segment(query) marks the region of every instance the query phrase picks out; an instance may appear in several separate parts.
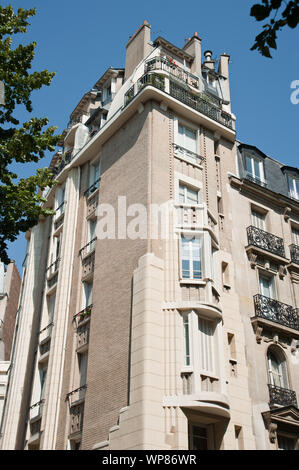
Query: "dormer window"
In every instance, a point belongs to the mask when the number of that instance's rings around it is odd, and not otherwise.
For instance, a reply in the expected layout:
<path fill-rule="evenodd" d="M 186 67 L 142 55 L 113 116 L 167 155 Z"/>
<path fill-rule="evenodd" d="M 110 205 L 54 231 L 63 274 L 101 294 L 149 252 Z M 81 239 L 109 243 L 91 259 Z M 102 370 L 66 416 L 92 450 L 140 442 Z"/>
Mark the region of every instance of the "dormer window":
<path fill-rule="evenodd" d="M 288 175 L 288 181 L 290 197 L 299 200 L 299 178 L 297 178 L 293 176 Z"/>
<path fill-rule="evenodd" d="M 245 154 L 245 165 L 247 173 L 247 178 L 248 178 L 255 182 L 259 184 L 265 184 L 265 180 L 263 162 L 262 160 L 250 154 Z"/>

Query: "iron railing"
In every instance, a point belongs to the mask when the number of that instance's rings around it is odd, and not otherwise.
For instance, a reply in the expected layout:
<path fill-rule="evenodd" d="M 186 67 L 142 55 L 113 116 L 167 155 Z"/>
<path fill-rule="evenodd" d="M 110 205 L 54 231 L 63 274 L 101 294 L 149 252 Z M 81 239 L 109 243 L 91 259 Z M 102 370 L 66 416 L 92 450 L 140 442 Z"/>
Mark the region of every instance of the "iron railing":
<path fill-rule="evenodd" d="M 290 252 L 291 261 L 299 265 L 299 246 L 295 244 L 293 244 L 289 246 Z"/>
<path fill-rule="evenodd" d="M 66 401 L 69 401 L 69 405 L 72 406 L 78 401 L 84 399 L 87 387 L 87 384 L 85 384 L 70 392 L 66 395 Z"/>
<path fill-rule="evenodd" d="M 285 258 L 285 252 L 284 248 L 283 239 L 265 231 L 254 226 L 249 226 L 247 229 L 248 245 L 252 245 L 279 256 Z"/>
<path fill-rule="evenodd" d="M 75 320 L 79 323 L 78 324 L 84 320 L 90 317 L 92 310 L 93 305 L 91 304 L 90 304 L 79 312 L 74 315 L 73 316 L 73 320 Z"/>
<path fill-rule="evenodd" d="M 99 178 L 83 192 L 86 197 L 88 197 L 93 193 L 99 188 L 100 180 L 100 178 Z"/>
<path fill-rule="evenodd" d="M 267 187 L 267 182 L 262 180 L 259 178 L 249 173 L 246 174 L 246 179 L 247 179 L 252 182 L 264 187 Z"/>
<path fill-rule="evenodd" d="M 155 57 L 146 62 L 145 67 L 145 73 L 155 70 L 161 70 L 165 71 L 180 80 L 197 89 L 199 89 L 199 78 L 175 64 L 165 57 Z"/>
<path fill-rule="evenodd" d="M 296 407 L 297 409 L 297 403 L 296 392 L 291 390 L 287 389 L 277 386 L 269 384 L 268 384 L 270 400 L 270 406 L 277 405 L 285 406 L 289 406 L 291 405 Z"/>
<path fill-rule="evenodd" d="M 95 250 L 97 237 L 94 238 L 79 250 L 79 255 L 83 258 L 87 255 L 91 253 L 91 252 Z"/>
<path fill-rule="evenodd" d="M 256 316 L 264 318 L 271 321 L 293 329 L 299 330 L 299 319 L 298 310 L 289 305 L 259 294 L 254 296 L 254 302 L 255 312 Z"/>
<path fill-rule="evenodd" d="M 233 130 L 233 122 L 230 114 L 227 113 L 220 108 L 216 106 L 211 103 L 201 95 L 199 96 L 194 94 L 183 87 L 182 87 L 170 80 L 170 89 L 169 91 L 171 96 L 175 98 L 190 107 L 212 119 L 229 128 Z"/>
<path fill-rule="evenodd" d="M 46 268 L 47 277 L 49 278 L 51 276 L 58 271 L 59 268 L 60 258 L 57 258 L 53 263 Z"/>

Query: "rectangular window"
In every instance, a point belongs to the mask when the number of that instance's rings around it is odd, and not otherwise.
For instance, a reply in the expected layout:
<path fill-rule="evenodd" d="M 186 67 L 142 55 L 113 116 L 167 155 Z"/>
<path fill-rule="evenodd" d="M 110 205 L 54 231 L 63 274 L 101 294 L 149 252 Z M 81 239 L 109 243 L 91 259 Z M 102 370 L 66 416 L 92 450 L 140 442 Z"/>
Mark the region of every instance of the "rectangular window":
<path fill-rule="evenodd" d="M 90 195 L 99 187 L 100 171 L 100 161 L 96 162 L 98 163 L 92 164 L 90 165 L 89 182 L 89 188 L 88 195 Z"/>
<path fill-rule="evenodd" d="M 178 145 L 194 153 L 197 153 L 197 144 L 196 146 L 197 135 L 196 131 L 189 128 L 180 124 L 178 126 Z"/>
<path fill-rule="evenodd" d="M 299 229 L 297 229 L 293 227 L 292 229 L 292 233 L 293 243 L 298 246 L 299 246 Z"/>
<path fill-rule="evenodd" d="M 259 280 L 260 294 L 264 296 L 269 298 L 276 299 L 276 294 L 275 281 L 274 276 L 269 277 L 261 274 L 259 276 Z"/>
<path fill-rule="evenodd" d="M 299 199 L 299 179 L 298 179 L 294 177 L 288 176 L 288 180 L 290 195 L 292 198 Z"/>
<path fill-rule="evenodd" d="M 251 179 L 256 180 L 256 182 L 263 182 L 265 181 L 263 168 L 263 162 L 260 160 L 250 155 L 246 155 L 245 158 L 245 162 L 247 174 Z"/>
<path fill-rule="evenodd" d="M 194 205 L 199 204 L 199 190 L 193 189 L 190 187 L 184 184 L 180 184 L 179 187 L 179 202 L 183 204 L 187 204 Z"/>
<path fill-rule="evenodd" d="M 296 448 L 296 440 L 298 439 L 288 437 L 281 435 L 278 434 L 277 438 L 278 440 L 278 450 L 295 450 Z"/>
<path fill-rule="evenodd" d="M 192 425 L 191 428 L 189 438 L 189 446 L 190 450 L 194 450 L 198 451 L 203 450 L 208 450 L 208 435 L 207 428 L 200 426 L 196 426 Z"/>
<path fill-rule="evenodd" d="M 202 272 L 201 261 L 202 255 L 201 238 L 188 238 L 182 237 L 181 242 L 181 274 L 183 279 L 202 279 Z"/>
<path fill-rule="evenodd" d="M 235 449 L 238 450 L 243 450 L 243 446 L 242 431 L 242 427 L 238 426 L 236 426 L 234 427 L 235 431 Z"/>
<path fill-rule="evenodd" d="M 189 366 L 191 365 L 190 346 L 190 334 L 189 315 L 187 314 L 183 316 L 183 344 L 184 360 L 184 364 L 185 366 Z"/>
<path fill-rule="evenodd" d="M 93 283 L 91 282 L 84 282 L 83 285 L 83 294 L 82 305 L 82 309 L 84 309 L 92 304 L 92 295 Z"/>
<path fill-rule="evenodd" d="M 208 373 L 215 376 L 215 362 L 214 339 L 214 334 L 215 328 L 213 322 L 199 317 L 198 319 L 199 341 L 199 356 L 200 361 L 199 362 L 201 371 Z"/>
<path fill-rule="evenodd" d="M 81 387 L 86 384 L 87 370 L 88 353 L 86 352 L 82 354 L 78 354 L 79 368 L 79 387 Z"/>
<path fill-rule="evenodd" d="M 265 214 L 263 214 L 253 209 L 252 210 L 251 214 L 252 224 L 253 226 L 262 230 L 265 230 Z"/>
<path fill-rule="evenodd" d="M 55 294 L 47 298 L 48 311 L 48 315 L 49 323 L 53 322 L 54 314 L 55 304 L 56 296 Z"/>

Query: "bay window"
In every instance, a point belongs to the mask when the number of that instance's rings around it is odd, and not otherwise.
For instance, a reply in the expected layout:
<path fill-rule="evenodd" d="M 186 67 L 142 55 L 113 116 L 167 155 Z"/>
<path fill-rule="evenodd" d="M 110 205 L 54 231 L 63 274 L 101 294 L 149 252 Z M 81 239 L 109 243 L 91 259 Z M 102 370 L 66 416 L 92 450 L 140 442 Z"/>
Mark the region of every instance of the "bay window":
<path fill-rule="evenodd" d="M 182 279 L 193 279 L 197 280 L 202 279 L 202 243 L 201 238 L 197 237 L 189 238 L 182 236 L 181 241 L 181 275 Z"/>

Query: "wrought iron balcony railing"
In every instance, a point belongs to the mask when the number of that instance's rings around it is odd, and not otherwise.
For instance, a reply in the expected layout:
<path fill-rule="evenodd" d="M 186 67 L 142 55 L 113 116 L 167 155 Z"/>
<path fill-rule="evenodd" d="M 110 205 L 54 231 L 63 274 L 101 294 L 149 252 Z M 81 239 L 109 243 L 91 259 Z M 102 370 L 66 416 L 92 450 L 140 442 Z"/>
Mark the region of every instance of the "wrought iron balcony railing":
<path fill-rule="evenodd" d="M 89 254 L 93 251 L 95 250 L 97 237 L 94 238 L 79 250 L 79 255 L 83 258 Z"/>
<path fill-rule="evenodd" d="M 73 321 L 76 321 L 78 327 L 80 324 L 80 323 L 89 318 L 91 314 L 93 305 L 91 304 L 90 304 L 79 312 L 74 315 L 73 317 Z"/>
<path fill-rule="evenodd" d="M 266 187 L 267 187 L 267 182 L 262 180 L 259 178 L 249 173 L 246 174 L 246 179 L 247 179 L 261 186 Z"/>
<path fill-rule="evenodd" d="M 229 128 L 233 129 L 233 122 L 230 114 L 224 112 L 221 108 L 214 105 L 202 96 L 196 95 L 182 87 L 170 80 L 170 95 L 183 103 L 205 115 L 212 119 Z"/>
<path fill-rule="evenodd" d="M 209 99 L 206 93 L 202 93 L 197 95 L 188 89 L 186 85 L 182 84 L 182 86 L 170 79 L 169 80 L 169 94 L 176 99 L 199 112 L 227 127 L 233 130 L 233 121 L 231 115 L 221 109 L 221 107 L 215 105 L 213 101 Z M 165 75 L 151 72 L 143 75 L 134 86 L 133 86 L 126 92 L 124 104 L 126 106 L 139 92 L 143 88 L 148 85 L 153 86 L 165 92 L 166 92 L 165 81 Z"/>
<path fill-rule="evenodd" d="M 259 294 L 254 296 L 254 300 L 255 312 L 256 316 L 264 318 L 271 321 L 293 329 L 299 330 L 299 319 L 298 310 L 289 305 Z"/>
<path fill-rule="evenodd" d="M 283 239 L 265 231 L 258 228 L 254 226 L 249 226 L 247 229 L 248 244 L 262 249 L 268 252 L 272 253 L 281 257 L 285 258 L 285 252 L 284 248 Z"/>
<path fill-rule="evenodd" d="M 66 401 L 68 401 L 71 408 L 77 402 L 85 399 L 86 390 L 87 388 L 87 384 L 85 384 L 70 392 L 66 395 Z"/>
<path fill-rule="evenodd" d="M 287 389 L 277 386 L 269 384 L 268 384 L 270 399 L 270 406 L 277 405 L 284 406 L 288 406 L 292 405 L 296 407 L 297 409 L 297 405 L 296 392 L 291 390 Z"/>
<path fill-rule="evenodd" d="M 195 88 L 199 89 L 199 78 L 192 74 L 188 72 L 165 57 L 155 57 L 146 62 L 145 67 L 145 73 L 154 70 L 162 70 L 167 72 L 175 77 L 180 80 Z"/>
<path fill-rule="evenodd" d="M 48 266 L 46 270 L 47 278 L 51 277 L 53 274 L 57 272 L 59 268 L 60 258 L 57 258 L 52 264 Z"/>
<path fill-rule="evenodd" d="M 100 178 L 98 178 L 94 183 L 87 188 L 84 193 L 85 196 L 88 197 L 94 193 L 99 187 L 100 183 Z"/>
<path fill-rule="evenodd" d="M 291 261 L 299 265 L 299 246 L 295 244 L 293 244 L 289 246 L 290 252 Z"/>

